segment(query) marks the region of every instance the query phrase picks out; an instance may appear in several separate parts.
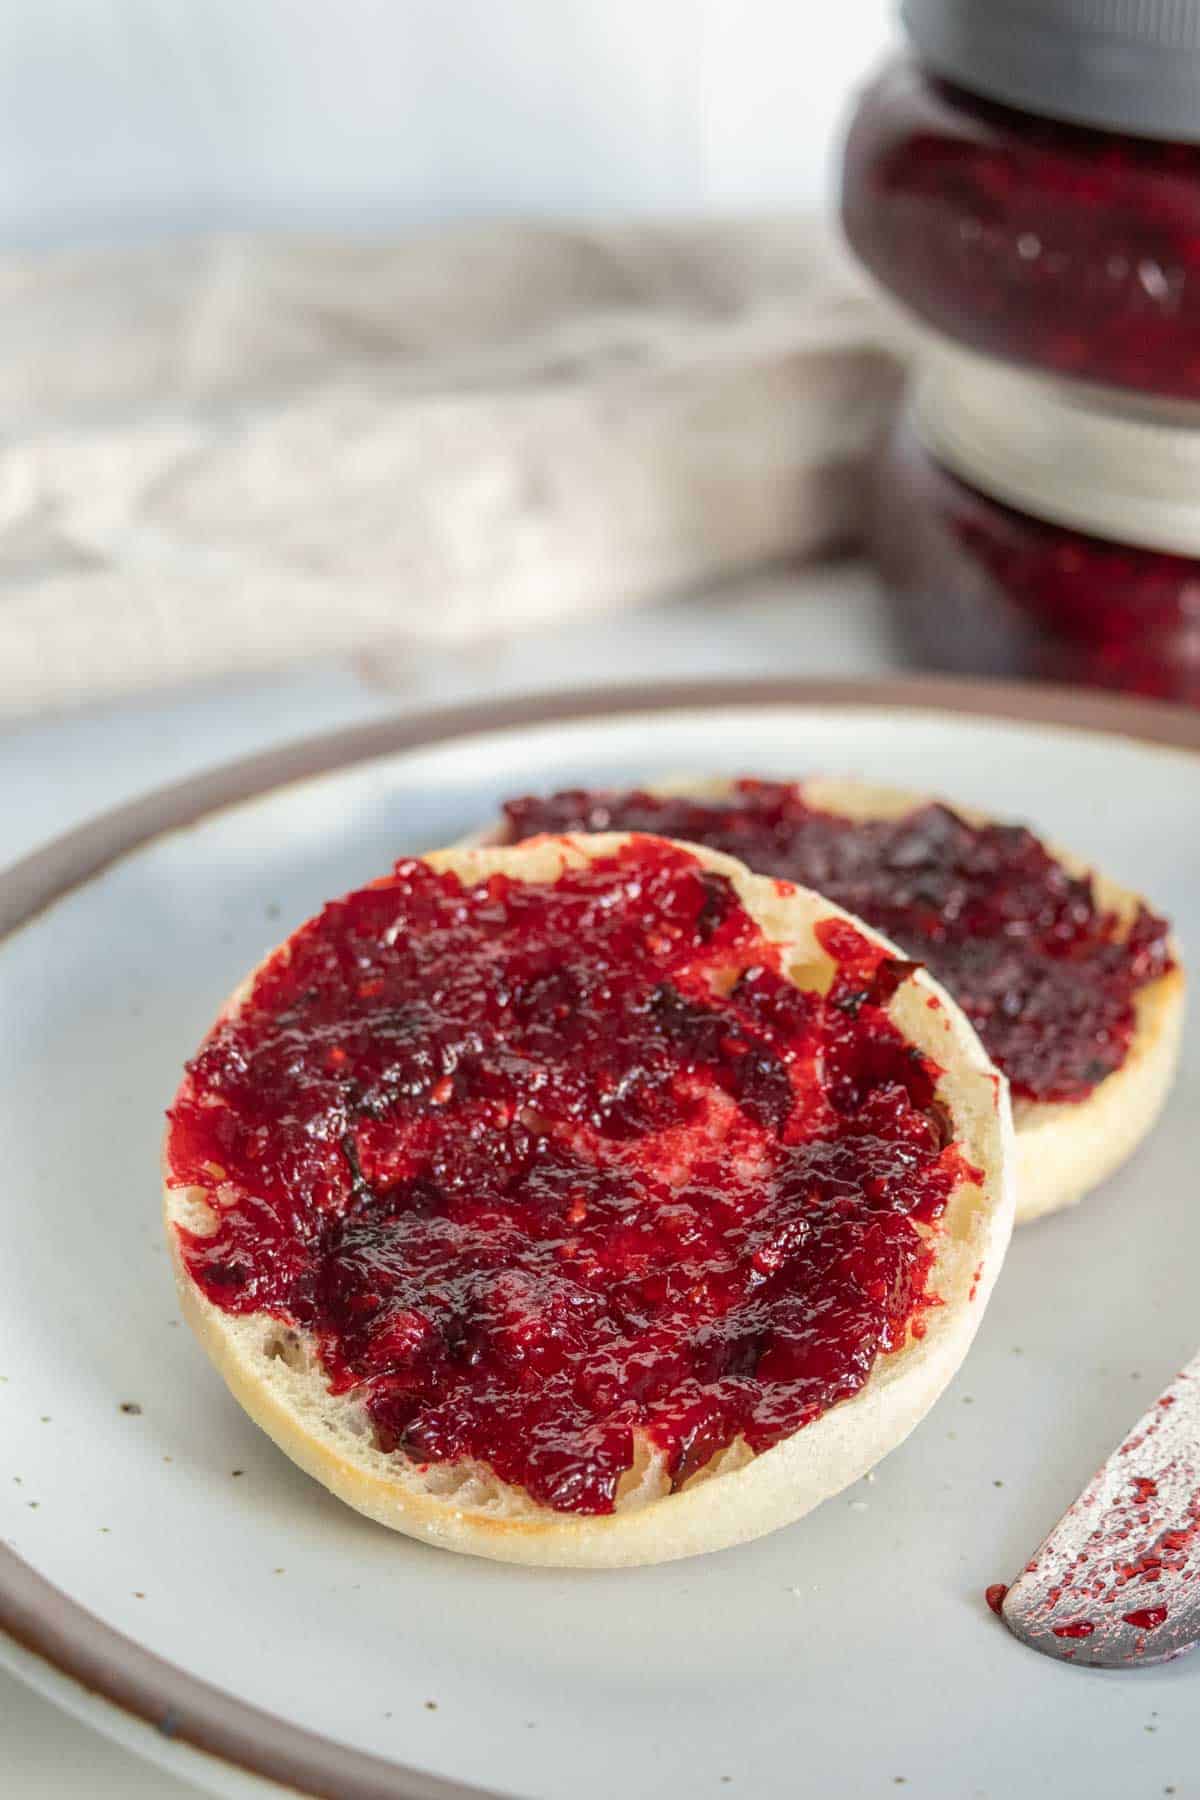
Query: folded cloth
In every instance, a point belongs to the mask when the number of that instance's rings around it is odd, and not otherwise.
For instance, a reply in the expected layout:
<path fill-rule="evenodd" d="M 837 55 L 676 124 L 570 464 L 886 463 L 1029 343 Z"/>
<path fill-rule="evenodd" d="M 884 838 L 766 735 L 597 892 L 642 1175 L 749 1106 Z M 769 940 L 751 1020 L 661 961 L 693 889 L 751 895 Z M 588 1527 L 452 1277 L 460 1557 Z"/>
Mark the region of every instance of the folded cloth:
<path fill-rule="evenodd" d="M 854 535 L 862 460 L 895 393 L 893 332 L 822 227 L 801 218 L 577 228 L 500 224 L 375 243 L 227 239 L 10 260 L 0 268 L 0 713 L 14 714 L 156 684 L 422 640 L 463 641 L 657 597 L 760 562 L 815 554 Z"/>

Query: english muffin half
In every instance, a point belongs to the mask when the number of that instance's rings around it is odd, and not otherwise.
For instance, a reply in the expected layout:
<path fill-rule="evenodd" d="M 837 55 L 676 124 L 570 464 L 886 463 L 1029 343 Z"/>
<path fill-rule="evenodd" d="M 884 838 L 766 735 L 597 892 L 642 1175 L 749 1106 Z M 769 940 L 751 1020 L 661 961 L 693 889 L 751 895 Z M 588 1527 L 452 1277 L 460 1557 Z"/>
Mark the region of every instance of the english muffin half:
<path fill-rule="evenodd" d="M 867 1471 L 921 1420 L 965 1357 L 1005 1253 L 1013 1212 L 1008 1092 L 959 1008 L 927 973 L 829 901 L 710 851 L 641 835 L 605 834 L 433 853 L 330 905 L 282 944 L 234 994 L 190 1065 L 171 1111 L 165 1151 L 166 1228 L 186 1317 L 238 1401 L 288 1455 L 342 1499 L 384 1525 L 451 1549 L 529 1564 L 604 1567 L 656 1562 L 728 1546 L 787 1524 Z"/>

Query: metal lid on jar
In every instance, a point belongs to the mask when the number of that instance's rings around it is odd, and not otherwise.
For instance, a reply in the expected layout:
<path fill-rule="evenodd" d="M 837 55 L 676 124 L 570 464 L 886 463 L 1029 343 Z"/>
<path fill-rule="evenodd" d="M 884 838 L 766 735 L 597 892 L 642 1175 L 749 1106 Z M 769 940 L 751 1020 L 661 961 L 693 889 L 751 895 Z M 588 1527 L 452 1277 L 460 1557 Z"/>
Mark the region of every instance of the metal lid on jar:
<path fill-rule="evenodd" d="M 1056 119 L 1155 138 L 1200 142 L 1200 0 L 902 0 L 902 18 L 909 37 L 922 61 L 940 75 L 986 97 Z"/>
<path fill-rule="evenodd" d="M 941 347 L 929 351 L 915 378 L 910 416 L 919 439 L 935 459 L 970 485 L 1028 515 L 1124 544 L 1200 558 L 1200 415 L 1180 408 L 1166 418 L 1082 389 Z"/>

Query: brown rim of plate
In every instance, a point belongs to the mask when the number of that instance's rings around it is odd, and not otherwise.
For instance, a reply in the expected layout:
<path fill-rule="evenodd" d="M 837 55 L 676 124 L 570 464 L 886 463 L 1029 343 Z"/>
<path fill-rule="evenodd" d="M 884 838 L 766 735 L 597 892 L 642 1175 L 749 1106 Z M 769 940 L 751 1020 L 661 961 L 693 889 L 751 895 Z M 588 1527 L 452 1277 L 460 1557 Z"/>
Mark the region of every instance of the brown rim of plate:
<path fill-rule="evenodd" d="M 888 680 L 752 679 L 609 687 L 541 694 L 381 720 L 305 740 L 215 769 L 129 803 L 67 833 L 0 874 L 0 939 L 121 858 L 162 833 L 196 823 L 216 811 L 289 784 L 381 757 L 486 732 L 639 713 L 779 706 L 937 711 L 1085 731 L 1200 753 L 1200 711 L 1090 691 L 933 677 Z M 38 1574 L 8 1546 L 0 1545 L 0 1631 L 67 1678 L 165 1737 L 301 1794 L 348 1800 L 479 1800 L 487 1791 L 355 1750 L 251 1706 L 162 1659 L 110 1627 Z"/>

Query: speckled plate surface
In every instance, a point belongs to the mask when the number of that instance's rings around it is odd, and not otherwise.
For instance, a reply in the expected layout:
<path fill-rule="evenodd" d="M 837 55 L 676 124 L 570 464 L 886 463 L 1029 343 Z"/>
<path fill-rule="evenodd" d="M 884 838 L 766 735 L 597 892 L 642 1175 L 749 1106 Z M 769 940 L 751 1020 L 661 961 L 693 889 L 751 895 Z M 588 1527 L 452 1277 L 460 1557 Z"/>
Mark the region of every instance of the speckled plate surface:
<path fill-rule="evenodd" d="M 349 1799 L 486 1792 L 578 1800 L 657 1795 L 916 1794 L 939 1797 L 1188 1795 L 1200 1764 L 1199 1664 L 1114 1674 L 1053 1666 L 1012 1641 L 984 1606 L 983 1587 L 1009 1577 L 1147 1401 L 1196 1345 L 1200 1218 L 1193 1193 L 1200 1058 L 1194 1032 L 1167 1120 L 1133 1165 L 1081 1210 L 1020 1233 L 968 1364 L 928 1421 L 867 1481 L 771 1539 L 694 1562 L 606 1575 L 528 1571 L 446 1555 L 372 1527 L 295 1470 L 244 1418 L 178 1320 L 160 1234 L 157 1167 L 161 1116 L 184 1059 L 244 969 L 328 896 L 487 819 L 505 791 L 676 770 L 856 773 L 930 789 L 1033 822 L 1147 891 L 1176 917 L 1186 951 L 1200 943 L 1200 718 L 1089 698 L 925 684 L 873 689 L 792 684 L 559 700 L 356 730 L 178 788 L 77 832 L 0 880 L 0 1141 L 5 1149 L 0 1192 L 0 1659 L 68 1707 L 216 1794 L 263 1793 L 268 1782 Z"/>

